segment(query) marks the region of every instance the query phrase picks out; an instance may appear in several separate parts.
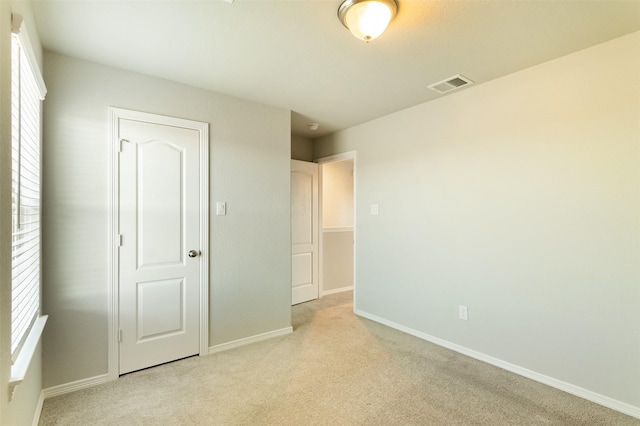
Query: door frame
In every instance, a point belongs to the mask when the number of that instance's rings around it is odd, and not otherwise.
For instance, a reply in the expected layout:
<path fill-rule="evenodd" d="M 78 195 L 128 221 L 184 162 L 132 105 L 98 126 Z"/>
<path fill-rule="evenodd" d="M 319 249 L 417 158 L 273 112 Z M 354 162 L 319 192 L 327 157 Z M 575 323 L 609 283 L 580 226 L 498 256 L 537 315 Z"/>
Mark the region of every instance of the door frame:
<path fill-rule="evenodd" d="M 356 236 L 357 230 L 357 151 L 354 150 L 346 152 L 318 158 L 313 161 L 319 164 L 319 180 L 318 184 L 319 198 L 319 292 L 319 298 L 322 297 L 324 286 L 323 268 L 324 264 L 323 253 L 323 233 L 322 229 L 323 219 L 323 165 L 330 163 L 353 160 L 353 190 L 354 194 L 353 229 L 353 236 L 354 240 L 353 247 L 353 311 L 356 312 L 357 273 L 357 269 L 356 265 L 357 261 L 357 240 Z"/>
<path fill-rule="evenodd" d="M 109 179 L 110 185 L 108 240 L 109 244 L 109 271 L 108 308 L 108 367 L 107 376 L 110 381 L 119 378 L 119 258 L 120 236 L 118 232 L 120 228 L 119 217 L 119 185 L 120 165 L 119 154 L 121 150 L 120 143 L 118 138 L 119 120 L 124 119 L 191 129 L 199 132 L 200 174 L 200 189 L 199 193 L 200 209 L 200 265 L 199 276 L 200 280 L 199 327 L 199 356 L 208 355 L 209 301 L 209 150 L 209 124 L 201 122 L 148 113 L 113 107 L 109 107 L 110 133 L 109 155 L 110 161 Z"/>

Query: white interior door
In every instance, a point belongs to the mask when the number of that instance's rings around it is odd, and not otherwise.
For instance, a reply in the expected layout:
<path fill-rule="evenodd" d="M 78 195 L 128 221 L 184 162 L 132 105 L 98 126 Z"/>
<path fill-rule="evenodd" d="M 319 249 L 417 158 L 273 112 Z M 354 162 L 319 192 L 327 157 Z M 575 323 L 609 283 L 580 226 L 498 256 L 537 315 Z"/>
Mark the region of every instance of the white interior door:
<path fill-rule="evenodd" d="M 318 298 L 318 274 L 319 268 L 318 257 L 319 249 L 319 226 L 318 217 L 319 213 L 318 198 L 318 164 L 295 160 L 291 160 L 291 227 L 292 249 L 292 305 Z"/>
<path fill-rule="evenodd" d="M 121 243 L 119 259 L 119 323 L 120 327 L 119 370 L 121 374 L 197 354 L 200 348 L 200 237 L 200 203 L 199 192 L 200 178 L 199 143 L 200 137 L 198 131 L 181 127 L 134 120 L 120 119 L 118 130 L 121 143 L 119 187 L 119 206 Z"/>

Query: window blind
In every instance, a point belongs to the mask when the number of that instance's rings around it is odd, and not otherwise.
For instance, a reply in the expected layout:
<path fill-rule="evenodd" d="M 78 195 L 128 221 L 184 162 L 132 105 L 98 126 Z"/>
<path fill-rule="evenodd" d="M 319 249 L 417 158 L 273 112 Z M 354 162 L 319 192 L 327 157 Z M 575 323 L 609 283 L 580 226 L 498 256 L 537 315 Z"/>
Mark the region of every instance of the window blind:
<path fill-rule="evenodd" d="M 12 40 L 12 210 L 12 290 L 11 343 L 12 360 L 15 361 L 22 345 L 26 339 L 30 329 L 39 314 L 40 296 L 40 213 L 41 203 L 40 188 L 41 184 L 40 175 L 41 101 L 42 97 L 38 79 L 39 75 L 34 72 L 31 59 L 19 35 L 13 33 Z"/>

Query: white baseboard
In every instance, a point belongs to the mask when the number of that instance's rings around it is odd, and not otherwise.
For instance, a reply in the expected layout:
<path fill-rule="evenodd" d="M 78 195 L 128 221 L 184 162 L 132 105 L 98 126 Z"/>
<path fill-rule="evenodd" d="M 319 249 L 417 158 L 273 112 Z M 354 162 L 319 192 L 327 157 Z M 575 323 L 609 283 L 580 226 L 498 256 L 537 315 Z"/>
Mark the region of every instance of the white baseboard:
<path fill-rule="evenodd" d="M 111 380 L 107 374 L 97 376 L 79 380 L 72 382 L 51 387 L 47 388 L 43 390 L 44 397 L 45 399 L 61 395 L 83 389 L 102 384 L 111 381 Z"/>
<path fill-rule="evenodd" d="M 514 373 L 587 400 L 628 415 L 640 419 L 640 408 L 588 390 L 580 387 L 536 372 L 504 361 L 494 357 L 436 337 L 427 334 L 379 317 L 361 310 L 356 310 L 356 315 L 379 323 L 430 342 L 470 357 Z"/>
<path fill-rule="evenodd" d="M 114 380 L 107 374 L 97 376 L 47 388 L 42 391 L 43 396 L 43 400 L 49 398 L 80 390 L 105 383 Z M 209 348 L 208 354 L 224 351 L 249 344 L 292 333 L 293 327 L 287 327 L 282 329 L 276 330 L 218 345 Z M 41 410 L 42 404 L 39 405 Z"/>
<path fill-rule="evenodd" d="M 41 415 L 45 397 L 44 395 L 44 391 L 41 391 L 37 404 L 32 424 L 32 426 L 38 426 Z"/>
<path fill-rule="evenodd" d="M 281 329 L 268 332 L 252 336 L 221 344 L 216 345 L 209 348 L 209 354 L 212 354 L 225 351 L 250 344 L 269 339 L 293 333 L 293 327 L 287 327 Z"/>
<path fill-rule="evenodd" d="M 353 285 L 349 285 L 351 286 L 347 286 L 339 288 L 328 290 L 322 292 L 322 296 L 325 296 L 353 290 Z"/>

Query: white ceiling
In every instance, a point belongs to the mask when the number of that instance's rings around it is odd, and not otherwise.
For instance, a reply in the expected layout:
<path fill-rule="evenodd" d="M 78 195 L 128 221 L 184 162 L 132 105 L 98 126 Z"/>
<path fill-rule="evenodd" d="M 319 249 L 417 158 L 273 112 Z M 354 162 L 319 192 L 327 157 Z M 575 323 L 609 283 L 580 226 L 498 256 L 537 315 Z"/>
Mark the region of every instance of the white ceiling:
<path fill-rule="evenodd" d="M 32 0 L 38 32 L 45 48 L 62 54 L 195 86 L 292 110 L 292 134 L 313 138 L 361 123 L 442 96 L 428 89 L 428 85 L 457 74 L 462 74 L 478 84 L 635 31 L 640 30 L 640 0 L 606 1 L 443 0 L 437 1 L 399 0 L 399 12 L 387 31 L 378 39 L 368 44 L 356 39 L 339 22 L 336 12 L 342 0 L 236 0 L 231 4 L 221 0 L 117 0 Z M 306 128 L 309 122 L 319 122 L 320 127 L 315 133 Z"/>

